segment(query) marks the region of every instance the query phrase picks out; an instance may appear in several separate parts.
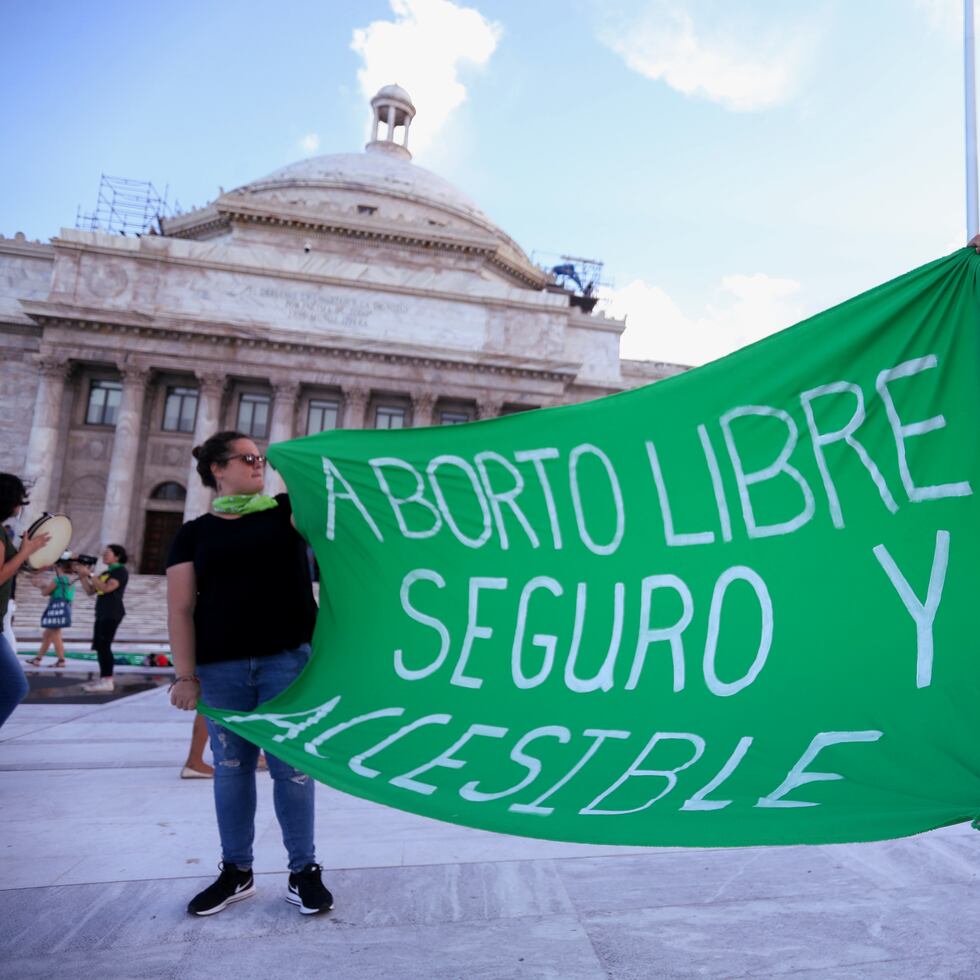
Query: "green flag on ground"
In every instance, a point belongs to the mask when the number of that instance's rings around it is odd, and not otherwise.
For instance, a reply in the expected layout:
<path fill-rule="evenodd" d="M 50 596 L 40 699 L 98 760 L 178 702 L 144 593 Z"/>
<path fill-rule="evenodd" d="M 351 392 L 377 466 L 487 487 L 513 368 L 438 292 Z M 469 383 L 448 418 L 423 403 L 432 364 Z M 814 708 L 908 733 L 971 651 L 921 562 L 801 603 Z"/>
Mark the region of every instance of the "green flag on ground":
<path fill-rule="evenodd" d="M 460 426 L 396 431 L 336 431 L 273 446 L 269 455 L 289 486 L 298 527 L 314 547 L 323 579 L 311 666 L 286 693 L 249 714 L 205 709 L 208 715 L 334 788 L 445 821 L 519 835 L 582 842 L 698 846 L 840 842 L 896 837 L 975 818 L 980 812 L 980 644 L 977 639 L 980 454 L 979 256 L 965 248 L 710 365 L 644 388 L 594 401 Z"/>

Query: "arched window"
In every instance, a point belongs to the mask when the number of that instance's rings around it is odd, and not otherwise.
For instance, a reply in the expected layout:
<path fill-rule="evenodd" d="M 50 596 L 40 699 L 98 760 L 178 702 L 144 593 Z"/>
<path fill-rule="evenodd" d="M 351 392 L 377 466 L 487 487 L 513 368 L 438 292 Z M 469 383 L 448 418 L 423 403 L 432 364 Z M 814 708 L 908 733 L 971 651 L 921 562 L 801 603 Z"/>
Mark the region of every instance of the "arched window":
<path fill-rule="evenodd" d="M 183 501 L 186 497 L 186 489 L 178 483 L 173 481 L 169 481 L 160 484 L 155 488 L 151 494 L 151 498 L 156 500 L 177 501 Z"/>

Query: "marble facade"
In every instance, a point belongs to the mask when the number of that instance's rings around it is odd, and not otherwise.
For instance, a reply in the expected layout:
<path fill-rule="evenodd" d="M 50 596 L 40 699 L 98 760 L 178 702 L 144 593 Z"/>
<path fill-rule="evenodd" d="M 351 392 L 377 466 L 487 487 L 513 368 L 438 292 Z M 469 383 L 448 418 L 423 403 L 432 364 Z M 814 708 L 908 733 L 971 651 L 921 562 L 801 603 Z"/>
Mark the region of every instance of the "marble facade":
<path fill-rule="evenodd" d="M 69 512 L 76 527 L 75 547 L 90 551 L 111 540 L 130 548 L 136 570 L 159 571 L 161 550 L 179 522 L 204 512 L 210 500 L 191 468 L 190 448 L 214 432 L 252 418 L 260 447 L 325 426 L 434 425 L 589 399 L 656 380 L 683 370 L 675 365 L 620 360 L 619 339 L 625 322 L 582 312 L 517 245 L 450 184 L 410 162 L 405 129 L 415 112 L 405 92 L 389 85 L 372 101 L 378 135 L 361 154 L 339 154 L 300 161 L 186 214 L 161 221 L 161 234 L 130 237 L 67 229 L 47 244 L 0 237 L 0 469 L 21 474 L 33 483 L 31 509 Z M 111 418 L 99 413 L 100 398 L 115 399 Z M 181 397 L 187 398 L 185 416 L 175 421 Z"/>

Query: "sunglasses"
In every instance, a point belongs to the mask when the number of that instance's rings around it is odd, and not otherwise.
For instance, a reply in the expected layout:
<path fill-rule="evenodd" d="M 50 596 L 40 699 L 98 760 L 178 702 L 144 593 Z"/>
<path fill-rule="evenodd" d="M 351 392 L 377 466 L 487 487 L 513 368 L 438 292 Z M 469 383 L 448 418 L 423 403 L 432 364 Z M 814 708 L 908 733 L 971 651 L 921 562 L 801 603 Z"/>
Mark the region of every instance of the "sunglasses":
<path fill-rule="evenodd" d="M 230 456 L 225 459 L 226 463 L 236 459 L 241 459 L 248 466 L 253 466 L 257 463 L 261 465 L 265 464 L 267 460 L 266 456 L 259 454 L 259 455 L 248 453 L 243 454 L 238 454 Z"/>

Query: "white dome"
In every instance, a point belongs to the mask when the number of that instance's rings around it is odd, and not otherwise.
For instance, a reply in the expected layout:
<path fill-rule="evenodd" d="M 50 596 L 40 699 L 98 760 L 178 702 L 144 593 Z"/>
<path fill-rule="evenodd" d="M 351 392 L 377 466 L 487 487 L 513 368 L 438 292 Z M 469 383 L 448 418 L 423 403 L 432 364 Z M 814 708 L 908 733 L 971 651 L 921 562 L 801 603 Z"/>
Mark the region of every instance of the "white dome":
<path fill-rule="evenodd" d="M 443 178 L 404 159 L 381 153 L 329 154 L 306 159 L 289 165 L 245 186 L 244 190 L 253 193 L 292 191 L 297 203 L 315 207 L 321 202 L 323 191 L 359 191 L 397 198 L 453 212 L 499 237 L 507 237 L 468 197 Z M 308 189 L 310 193 L 304 196 L 303 189 Z"/>
<path fill-rule="evenodd" d="M 371 101 L 390 99 L 396 100 L 413 105 L 410 95 L 405 89 L 396 84 L 383 86 L 376 94 Z"/>
<path fill-rule="evenodd" d="M 254 223 L 318 229 L 362 240 L 403 243 L 406 247 L 430 247 L 483 258 L 489 276 L 503 274 L 527 288 L 543 289 L 548 276 L 533 265 L 517 243 L 487 217 L 471 199 L 441 177 L 412 163 L 406 139 L 415 110 L 406 91 L 396 84 L 383 87 L 371 102 L 374 109 L 374 136 L 363 153 L 331 154 L 300 160 L 224 194 L 205 208 L 162 221 L 165 235 L 193 239 L 235 235 L 236 223 Z M 379 139 L 379 125 L 386 121 L 388 135 Z M 403 129 L 403 142 L 395 142 L 394 130 Z"/>
<path fill-rule="evenodd" d="M 310 158 L 293 163 L 222 197 L 230 206 L 240 196 L 273 212 L 279 211 L 324 217 L 328 215 L 361 218 L 363 209 L 381 223 L 412 230 L 412 235 L 453 234 L 495 242 L 501 259 L 526 279 L 536 280 L 540 275 L 516 242 L 479 209 L 473 201 L 443 178 L 400 157 L 391 154 L 369 151 L 364 153 L 332 154 Z"/>

